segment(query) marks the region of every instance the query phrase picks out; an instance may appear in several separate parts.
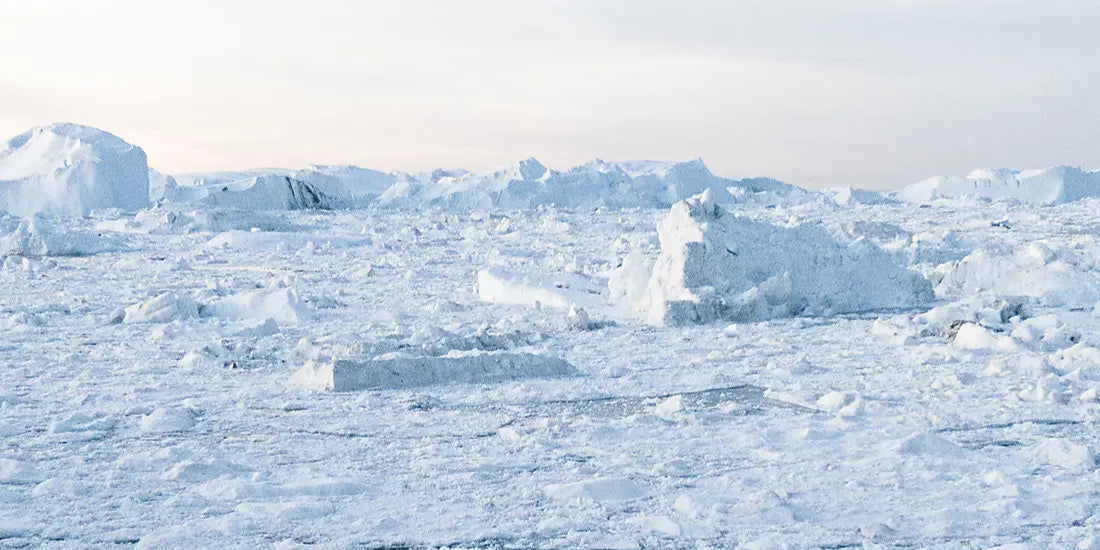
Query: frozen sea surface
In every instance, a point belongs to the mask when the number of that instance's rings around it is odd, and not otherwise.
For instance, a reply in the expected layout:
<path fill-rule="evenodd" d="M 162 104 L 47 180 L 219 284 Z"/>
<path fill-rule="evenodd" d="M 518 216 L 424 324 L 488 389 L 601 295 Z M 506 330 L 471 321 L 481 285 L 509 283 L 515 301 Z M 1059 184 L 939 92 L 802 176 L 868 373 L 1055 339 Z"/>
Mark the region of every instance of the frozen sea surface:
<path fill-rule="evenodd" d="M 529 273 L 541 291 L 575 290 L 578 276 L 600 287 L 630 252 L 657 257 L 656 225 L 666 210 L 457 213 L 381 211 L 183 216 L 159 210 L 54 222 L 113 243 L 86 256 L 6 257 L 0 263 L 0 548 L 431 548 L 991 548 L 1100 548 L 1100 404 L 1100 320 L 1094 312 L 1092 254 L 1100 249 L 1096 201 L 1050 207 L 981 203 L 857 206 L 732 207 L 736 213 L 777 224 L 820 221 L 837 240 L 871 239 L 937 284 L 937 302 L 915 310 L 670 327 L 654 326 L 620 306 L 575 308 L 487 302 L 478 293 L 478 272 Z M 301 367 L 349 357 L 438 357 L 505 352 L 563 358 L 580 373 L 575 376 L 333 392 L 293 383 Z M 1036 274 L 1005 290 L 972 273 L 983 269 Z M 963 272 L 955 264 L 978 249 L 1011 258 L 998 263 L 971 256 Z M 1045 282 L 1066 274 L 1071 285 L 1046 292 Z"/>

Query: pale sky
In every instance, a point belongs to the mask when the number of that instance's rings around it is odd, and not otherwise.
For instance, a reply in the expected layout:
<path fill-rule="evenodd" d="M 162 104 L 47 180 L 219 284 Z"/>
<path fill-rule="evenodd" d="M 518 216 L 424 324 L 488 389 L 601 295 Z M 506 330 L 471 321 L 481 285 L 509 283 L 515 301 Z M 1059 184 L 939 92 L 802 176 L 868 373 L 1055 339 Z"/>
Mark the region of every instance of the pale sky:
<path fill-rule="evenodd" d="M 561 170 L 593 158 L 679 160 L 702 157 L 716 174 L 731 177 L 769 176 L 807 187 L 848 185 L 887 189 L 937 174 L 964 174 L 977 167 L 1038 167 L 1065 163 L 1100 169 L 1100 3 L 1095 0 L 879 0 L 821 1 L 387 0 L 0 0 L 0 140 L 50 122 L 69 121 L 101 127 L 145 148 L 153 167 L 169 172 L 335 163 L 407 171 L 444 167 L 489 168 L 531 156 Z"/>

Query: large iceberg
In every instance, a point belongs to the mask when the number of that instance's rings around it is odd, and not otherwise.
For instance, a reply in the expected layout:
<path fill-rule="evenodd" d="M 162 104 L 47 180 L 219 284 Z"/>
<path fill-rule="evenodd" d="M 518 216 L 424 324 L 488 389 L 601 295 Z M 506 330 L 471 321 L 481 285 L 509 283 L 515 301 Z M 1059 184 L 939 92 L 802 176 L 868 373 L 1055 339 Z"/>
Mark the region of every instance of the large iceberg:
<path fill-rule="evenodd" d="M 951 176 L 940 176 L 912 184 L 897 192 L 896 197 L 907 202 L 926 203 L 937 199 L 970 196 L 988 199 L 1008 199 L 1037 204 L 1053 204 L 1073 201 L 1088 197 L 1100 196 L 1100 171 L 1090 171 L 1070 166 L 1057 166 L 1048 168 L 1030 170 L 992 169 L 975 170 L 965 177 Z"/>
<path fill-rule="evenodd" d="M 808 191 L 768 178 L 733 180 L 714 176 L 700 159 L 683 162 L 632 161 L 624 162 L 607 162 L 598 159 L 562 172 L 550 170 L 535 159 L 530 158 L 485 174 L 460 172 L 452 176 L 435 173 L 419 176 L 404 175 L 380 196 L 379 203 L 384 206 L 402 207 L 432 205 L 455 209 L 523 209 L 546 205 L 569 208 L 607 207 L 612 208 L 651 207 L 667 207 L 678 201 L 706 191 L 722 202 L 737 202 L 761 194 L 771 198 L 810 195 Z"/>
<path fill-rule="evenodd" d="M 146 156 L 143 150 L 107 132 L 90 127 L 67 123 L 60 123 L 32 129 L 11 139 L 0 147 L 0 208 L 16 215 L 27 216 L 39 213 L 66 215 L 84 215 L 95 209 L 114 208 L 137 210 L 149 206 L 149 175 Z"/>

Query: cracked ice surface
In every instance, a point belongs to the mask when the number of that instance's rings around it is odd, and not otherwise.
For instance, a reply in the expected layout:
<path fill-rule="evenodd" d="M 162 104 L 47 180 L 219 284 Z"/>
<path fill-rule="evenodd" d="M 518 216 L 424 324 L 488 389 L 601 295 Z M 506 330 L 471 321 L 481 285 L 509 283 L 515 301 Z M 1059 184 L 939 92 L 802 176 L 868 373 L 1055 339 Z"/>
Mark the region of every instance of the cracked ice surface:
<path fill-rule="evenodd" d="M 1096 384 L 1100 383 L 1100 320 L 1079 298 L 1097 289 L 1057 286 L 1056 300 L 1018 294 L 1019 288 L 1043 290 L 1046 278 L 1029 281 L 1021 272 L 1058 273 L 1084 287 L 1096 276 L 1090 255 L 1100 248 L 1093 201 L 1046 208 L 1004 205 L 730 207 L 733 213 L 776 224 L 819 221 L 839 241 L 865 237 L 930 279 L 939 294 L 930 306 L 914 310 L 670 327 L 652 325 L 622 305 L 586 305 L 583 324 L 562 308 L 482 301 L 477 276 L 484 269 L 530 274 L 544 288 L 571 289 L 579 277 L 604 286 L 625 256 L 658 257 L 657 210 L 472 213 L 375 211 L 271 214 L 274 231 L 186 226 L 153 210 L 131 218 L 54 221 L 73 231 L 102 234 L 118 246 L 86 257 L 6 257 L 0 280 L 0 547 L 89 548 L 136 544 L 146 548 L 363 547 L 709 548 L 986 547 L 1019 543 L 1032 548 L 1087 546 L 1100 528 Z M 531 353 L 559 358 L 578 369 L 578 376 L 348 392 L 319 391 L 290 383 L 301 366 L 353 357 L 442 357 L 456 354 Z M 1012 270 L 1012 292 L 1000 292 L 981 269 Z M 232 316 L 208 308 L 218 303 L 235 305 Z M 237 299 L 272 294 L 281 300 Z"/>

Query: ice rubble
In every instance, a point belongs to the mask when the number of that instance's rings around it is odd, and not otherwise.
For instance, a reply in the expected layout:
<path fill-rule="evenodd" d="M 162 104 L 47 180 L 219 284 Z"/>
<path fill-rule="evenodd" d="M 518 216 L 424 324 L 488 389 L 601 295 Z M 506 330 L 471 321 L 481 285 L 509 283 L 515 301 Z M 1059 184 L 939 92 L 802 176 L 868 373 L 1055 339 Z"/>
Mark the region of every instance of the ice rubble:
<path fill-rule="evenodd" d="M 601 306 L 604 301 L 602 295 L 604 286 L 581 274 L 569 273 L 550 275 L 521 274 L 494 268 L 480 270 L 477 277 L 478 294 L 483 301 L 504 304 L 523 305 L 532 307 L 539 306 L 564 309 L 577 308 L 592 308 Z"/>
<path fill-rule="evenodd" d="M 40 215 L 36 215 L 23 219 L 6 216 L 0 213 L 0 257 L 7 256 L 41 257 L 52 256 L 87 256 L 110 250 L 116 249 L 117 245 L 113 240 L 82 231 L 60 227 L 51 220 Z"/>
<path fill-rule="evenodd" d="M 195 299 L 189 296 L 170 291 L 158 295 L 148 300 L 126 307 L 123 312 L 122 323 L 164 323 L 198 317 L 201 306 Z"/>
<path fill-rule="evenodd" d="M 210 317 L 264 321 L 271 320 L 281 324 L 296 325 L 308 320 L 308 310 L 292 288 L 277 287 L 244 291 L 220 297 L 206 297 L 200 298 L 171 291 L 161 293 L 154 297 L 124 308 L 116 321 L 124 323 L 165 323 L 202 317 Z"/>
<path fill-rule="evenodd" d="M 1002 297 L 1020 296 L 1033 298 L 1043 305 L 1067 307 L 1091 307 L 1100 300 L 1100 250 L 1088 247 L 1074 247 L 1061 243 L 1043 241 L 1032 243 L 1009 252 L 978 250 L 957 261 L 940 264 L 932 276 L 937 279 L 935 288 L 937 295 L 949 298 L 958 298 L 984 294 Z"/>
<path fill-rule="evenodd" d="M 290 232 L 300 228 L 278 212 L 248 211 L 233 209 L 199 209 L 184 207 L 178 205 L 164 206 L 141 210 L 134 214 L 132 219 L 112 219 L 99 222 L 96 227 L 107 231 L 131 233 L 162 234 L 180 234 L 200 232 L 223 232 L 232 230 L 270 232 Z"/>
<path fill-rule="evenodd" d="M 840 244 L 817 225 L 779 227 L 730 214 L 715 203 L 709 192 L 674 205 L 658 227 L 661 251 L 637 307 L 654 323 L 703 323 L 718 320 L 746 322 L 798 315 L 822 315 L 916 306 L 932 299 L 931 285 L 920 275 L 896 264 L 892 257 L 863 238 L 848 245 Z M 621 274 L 615 277 L 623 295 L 630 294 L 624 281 L 638 277 Z"/>
<path fill-rule="evenodd" d="M 1039 299 L 1025 296 L 999 296 L 994 293 L 982 292 L 937 307 L 912 317 L 900 316 L 875 320 L 871 334 L 902 344 L 914 345 L 928 339 L 946 341 L 954 348 L 970 353 L 991 354 L 995 357 L 981 374 L 988 377 L 1015 377 L 1022 384 L 1010 392 L 1010 398 L 1017 401 L 1057 403 L 1096 403 L 1100 397 L 1100 337 L 1100 308 L 1092 311 L 1051 309 Z"/>
<path fill-rule="evenodd" d="M 339 359 L 329 362 L 308 362 L 292 376 L 292 384 L 308 388 L 341 391 L 399 389 L 441 384 L 477 384 L 536 378 L 549 378 L 575 376 L 579 372 L 566 361 L 554 357 L 525 353 L 471 350 L 467 351 L 453 351 L 440 356 L 411 356 L 399 353 L 390 353 L 371 359 Z"/>
<path fill-rule="evenodd" d="M 0 209 L 14 214 L 27 216 L 39 213 L 67 215 L 84 215 L 95 209 L 115 208 L 135 210 L 149 206 L 149 175 L 146 156 L 142 150 L 107 132 L 89 127 L 65 122 L 32 129 L 13 138 L 0 147 Z"/>
<path fill-rule="evenodd" d="M 1100 171 L 1090 171 L 1071 166 L 1055 166 L 1047 168 L 1018 171 L 1005 168 L 976 170 L 964 177 L 954 176 L 940 176 L 912 184 L 894 195 L 901 200 L 917 203 L 927 203 L 936 199 L 972 196 L 990 199 L 1011 199 L 1023 202 L 1039 204 L 1051 204 L 1069 202 L 1088 197 L 1100 196 Z"/>

